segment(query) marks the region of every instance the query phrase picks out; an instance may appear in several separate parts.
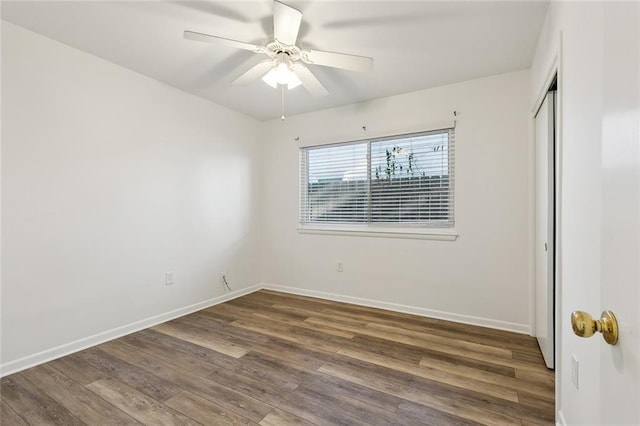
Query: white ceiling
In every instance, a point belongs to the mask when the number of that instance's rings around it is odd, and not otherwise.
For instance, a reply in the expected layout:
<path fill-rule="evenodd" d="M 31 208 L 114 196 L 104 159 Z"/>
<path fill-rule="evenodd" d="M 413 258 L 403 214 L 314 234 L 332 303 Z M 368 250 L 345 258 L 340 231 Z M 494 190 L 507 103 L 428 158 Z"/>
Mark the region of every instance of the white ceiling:
<path fill-rule="evenodd" d="M 313 98 L 301 87 L 286 92 L 285 111 L 290 115 L 373 99 L 526 68 L 530 66 L 548 4 L 544 1 L 462 2 L 398 1 L 311 1 L 283 0 L 304 13 L 298 46 L 368 56 L 375 58 L 374 71 L 364 74 L 312 65 L 308 66 L 331 93 L 326 97 Z M 273 40 L 272 2 L 268 0 L 252 1 L 228 1 L 151 2 L 58 2 L 2 1 L 3 19 L 199 96 L 261 120 L 279 117 L 281 106 L 280 93 L 259 80 L 247 86 L 231 86 L 230 81 L 267 56 L 245 51 L 187 40 L 181 36 L 186 29 L 259 44 Z"/>

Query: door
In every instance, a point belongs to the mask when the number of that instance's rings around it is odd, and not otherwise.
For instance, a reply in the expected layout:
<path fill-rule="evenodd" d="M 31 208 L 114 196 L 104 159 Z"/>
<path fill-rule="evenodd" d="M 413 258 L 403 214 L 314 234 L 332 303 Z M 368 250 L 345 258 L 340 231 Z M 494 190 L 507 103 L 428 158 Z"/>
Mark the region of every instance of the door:
<path fill-rule="evenodd" d="M 555 230 L 554 223 L 554 206 L 555 134 L 555 92 L 549 91 L 546 96 L 535 118 L 536 182 L 536 221 L 535 254 L 535 333 L 547 368 L 554 368 L 554 354 L 555 350 L 554 339 L 554 308 L 555 304 L 554 267 L 554 236 Z"/>
<path fill-rule="evenodd" d="M 640 6 L 637 2 L 605 4 L 603 17 L 604 57 L 603 79 L 602 168 L 601 270 L 600 293 L 601 310 L 610 309 L 615 313 L 620 327 L 620 340 L 615 346 L 607 345 L 598 335 L 591 343 L 593 350 L 600 350 L 600 424 L 617 425 L 640 425 L 640 230 Z"/>

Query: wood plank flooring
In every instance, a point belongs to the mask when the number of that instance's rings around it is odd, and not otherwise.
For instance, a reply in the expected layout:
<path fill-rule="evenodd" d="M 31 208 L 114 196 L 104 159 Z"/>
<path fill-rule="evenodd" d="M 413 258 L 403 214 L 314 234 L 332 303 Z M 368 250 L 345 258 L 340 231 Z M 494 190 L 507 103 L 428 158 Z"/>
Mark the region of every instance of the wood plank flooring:
<path fill-rule="evenodd" d="M 554 374 L 545 367 L 535 340 L 529 336 L 365 307 L 263 290 L 3 378 L 0 383 L 0 425 L 103 425 L 128 424 L 167 425 L 421 425 L 496 425 L 500 424 L 537 425 L 554 423 Z"/>

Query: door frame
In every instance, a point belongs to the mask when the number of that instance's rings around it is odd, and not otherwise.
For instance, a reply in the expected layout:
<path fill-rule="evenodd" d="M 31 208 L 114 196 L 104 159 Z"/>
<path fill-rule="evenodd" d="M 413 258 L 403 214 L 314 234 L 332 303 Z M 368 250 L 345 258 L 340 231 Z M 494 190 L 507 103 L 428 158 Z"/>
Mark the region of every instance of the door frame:
<path fill-rule="evenodd" d="M 555 373 L 555 407 L 556 423 L 565 424 L 559 411 L 561 406 L 560 393 L 562 370 L 562 345 L 561 324 L 563 319 L 561 315 L 562 297 L 562 192 L 562 155 L 563 103 L 562 46 L 562 32 L 560 32 L 555 55 L 547 69 L 546 78 L 536 90 L 537 96 L 531 110 L 530 117 L 530 157 L 535 160 L 535 117 L 546 96 L 555 78 L 556 80 L 556 107 L 554 169 L 554 192 L 555 230 L 554 265 L 555 299 L 554 313 L 555 319 L 554 327 Z M 534 161 L 532 161 L 530 167 L 530 212 L 531 216 L 530 247 L 530 303 L 529 320 L 531 327 L 530 335 L 535 337 L 535 315 L 536 309 L 535 284 L 535 220 L 536 208 L 535 175 L 536 171 Z"/>

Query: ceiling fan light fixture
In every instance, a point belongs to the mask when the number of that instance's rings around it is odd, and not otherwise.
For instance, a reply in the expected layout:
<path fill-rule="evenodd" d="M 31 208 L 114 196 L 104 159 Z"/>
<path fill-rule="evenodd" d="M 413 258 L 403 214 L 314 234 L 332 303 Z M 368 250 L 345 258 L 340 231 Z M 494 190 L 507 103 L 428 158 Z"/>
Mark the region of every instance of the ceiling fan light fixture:
<path fill-rule="evenodd" d="M 279 56 L 277 63 L 273 68 L 262 77 L 262 80 L 271 87 L 276 88 L 280 85 L 286 85 L 289 90 L 299 86 L 301 82 L 295 73 L 291 68 L 289 59 L 283 55 L 287 54 L 281 53 Z"/>

